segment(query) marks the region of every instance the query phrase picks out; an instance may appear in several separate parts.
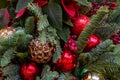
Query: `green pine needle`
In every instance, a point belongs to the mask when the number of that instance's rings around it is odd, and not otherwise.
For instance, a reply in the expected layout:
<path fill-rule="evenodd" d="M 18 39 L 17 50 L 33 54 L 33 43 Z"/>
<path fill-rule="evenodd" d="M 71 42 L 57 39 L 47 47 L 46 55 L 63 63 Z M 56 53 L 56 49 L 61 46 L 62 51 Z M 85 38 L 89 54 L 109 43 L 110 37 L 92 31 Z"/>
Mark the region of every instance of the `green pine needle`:
<path fill-rule="evenodd" d="M 86 43 L 89 38 L 94 32 L 100 23 L 103 18 L 104 18 L 105 14 L 109 13 L 107 12 L 109 11 L 105 8 L 107 7 L 101 7 L 99 11 L 98 11 L 96 15 L 93 16 L 90 23 L 82 32 L 79 36 L 78 39 L 77 43 L 78 49 L 78 54 L 80 54 L 83 50 L 86 45 Z"/>

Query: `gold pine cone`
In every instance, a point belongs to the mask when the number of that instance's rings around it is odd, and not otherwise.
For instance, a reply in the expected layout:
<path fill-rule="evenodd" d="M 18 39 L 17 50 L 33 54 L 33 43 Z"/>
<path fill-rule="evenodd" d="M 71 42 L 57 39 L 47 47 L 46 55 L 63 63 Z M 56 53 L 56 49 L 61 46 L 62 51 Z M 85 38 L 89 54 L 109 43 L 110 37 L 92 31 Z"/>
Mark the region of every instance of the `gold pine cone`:
<path fill-rule="evenodd" d="M 32 60 L 37 62 L 38 63 L 48 63 L 46 62 L 50 61 L 51 58 L 55 52 L 55 47 L 53 43 L 47 42 L 45 44 L 41 44 L 38 39 L 39 38 L 36 38 L 34 39 L 30 42 L 29 49 L 32 59 Z"/>
<path fill-rule="evenodd" d="M 0 39 L 6 39 L 12 36 L 15 31 L 16 30 L 12 27 L 5 27 L 1 29 L 0 32 Z"/>

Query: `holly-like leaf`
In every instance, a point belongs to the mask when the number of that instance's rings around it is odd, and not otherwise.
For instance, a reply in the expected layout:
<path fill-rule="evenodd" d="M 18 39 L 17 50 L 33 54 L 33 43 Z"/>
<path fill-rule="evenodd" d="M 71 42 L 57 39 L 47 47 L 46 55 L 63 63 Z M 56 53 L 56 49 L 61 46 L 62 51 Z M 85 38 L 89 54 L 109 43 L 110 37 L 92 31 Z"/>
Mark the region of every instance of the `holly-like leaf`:
<path fill-rule="evenodd" d="M 70 32 L 69 27 L 65 26 L 63 26 L 62 29 L 62 31 L 58 30 L 57 32 L 61 39 L 66 42 L 68 41 L 68 37 Z"/>
<path fill-rule="evenodd" d="M 16 8 L 16 12 L 17 12 L 26 7 L 27 7 L 28 3 L 33 1 L 31 0 L 18 0 L 18 2 Z"/>
<path fill-rule="evenodd" d="M 8 23 L 10 19 L 10 17 L 7 9 L 5 7 L 4 9 L 0 9 L 0 25 L 4 26 L 4 25 L 8 24 Z"/>
<path fill-rule="evenodd" d="M 86 0 L 74 0 L 77 2 L 81 5 L 83 6 L 90 7 L 91 7 L 91 3 Z"/>
<path fill-rule="evenodd" d="M 43 8 L 43 12 L 47 14 L 48 15 L 48 19 L 51 25 L 55 27 L 56 29 L 61 30 L 62 30 L 62 9 L 59 4 L 55 3 L 51 3 L 49 4 Z"/>

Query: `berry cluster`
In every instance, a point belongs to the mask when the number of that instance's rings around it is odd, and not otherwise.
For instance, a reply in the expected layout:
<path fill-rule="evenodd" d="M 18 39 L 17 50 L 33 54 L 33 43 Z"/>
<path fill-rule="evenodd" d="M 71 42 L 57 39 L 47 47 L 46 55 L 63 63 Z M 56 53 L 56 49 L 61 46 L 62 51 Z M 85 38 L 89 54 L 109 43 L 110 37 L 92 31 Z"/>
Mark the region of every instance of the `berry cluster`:
<path fill-rule="evenodd" d="M 114 10 L 116 8 L 117 4 L 114 2 L 106 1 L 108 2 L 101 2 L 102 7 L 103 6 L 105 5 L 109 6 L 109 10 Z"/>
<path fill-rule="evenodd" d="M 92 2 L 92 7 L 88 12 L 86 15 L 89 17 L 90 17 L 95 14 L 96 14 L 97 10 L 102 6 L 106 6 L 104 5 L 108 6 L 109 10 L 114 10 L 116 8 L 117 4 L 114 2 L 106 1 L 108 2 L 102 2 L 99 4 L 96 2 Z"/>
<path fill-rule="evenodd" d="M 77 50 L 76 41 L 74 40 L 78 37 L 75 35 L 71 36 L 70 36 L 67 43 L 64 44 L 64 49 L 67 50 L 76 51 Z"/>
<path fill-rule="evenodd" d="M 115 45 L 120 44 L 120 29 L 116 34 L 112 35 L 111 39 Z"/>

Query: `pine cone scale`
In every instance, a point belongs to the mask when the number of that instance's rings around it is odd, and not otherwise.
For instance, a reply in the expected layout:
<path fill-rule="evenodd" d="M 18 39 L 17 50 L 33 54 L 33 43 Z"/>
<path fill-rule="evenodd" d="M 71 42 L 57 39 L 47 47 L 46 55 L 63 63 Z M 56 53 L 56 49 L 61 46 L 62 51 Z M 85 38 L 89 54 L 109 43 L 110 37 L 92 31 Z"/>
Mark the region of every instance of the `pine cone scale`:
<path fill-rule="evenodd" d="M 53 55 L 55 51 L 55 47 L 54 44 L 53 44 L 49 42 L 44 43 L 46 44 L 41 44 L 40 45 L 39 40 L 40 39 L 36 38 L 32 40 L 29 46 L 29 50 L 32 58 L 32 60 L 36 61 L 38 63 L 45 63 L 49 61 Z"/>

